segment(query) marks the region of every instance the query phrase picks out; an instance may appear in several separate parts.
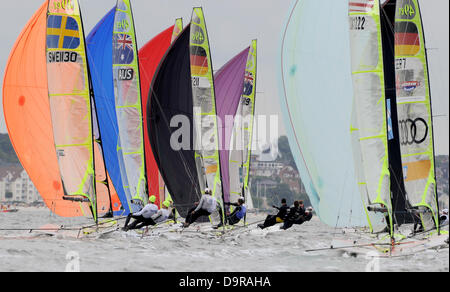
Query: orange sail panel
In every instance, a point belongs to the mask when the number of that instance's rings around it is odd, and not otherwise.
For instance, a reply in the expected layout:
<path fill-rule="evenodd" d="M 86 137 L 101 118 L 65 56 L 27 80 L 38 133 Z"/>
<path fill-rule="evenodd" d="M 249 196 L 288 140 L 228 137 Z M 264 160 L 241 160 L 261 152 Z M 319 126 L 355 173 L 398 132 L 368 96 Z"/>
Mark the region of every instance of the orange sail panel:
<path fill-rule="evenodd" d="M 50 110 L 49 105 L 45 54 L 46 34 L 47 0 L 39 9 L 30 20 L 19 36 L 11 52 L 5 71 L 3 86 L 3 106 L 5 119 L 10 139 L 17 155 L 22 165 L 42 197 L 48 208 L 57 215 L 65 217 L 72 217 L 90 215 L 89 205 L 85 203 L 80 203 L 63 200 L 63 191 L 54 144 Z"/>

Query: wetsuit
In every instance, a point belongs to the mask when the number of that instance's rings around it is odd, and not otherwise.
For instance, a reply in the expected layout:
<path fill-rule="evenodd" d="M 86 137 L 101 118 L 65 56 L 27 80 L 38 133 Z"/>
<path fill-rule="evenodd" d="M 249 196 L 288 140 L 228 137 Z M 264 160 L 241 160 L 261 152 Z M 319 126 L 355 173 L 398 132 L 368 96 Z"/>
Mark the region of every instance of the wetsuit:
<path fill-rule="evenodd" d="M 191 224 L 197 220 L 200 216 L 208 216 L 212 214 L 217 208 L 217 203 L 216 199 L 209 195 L 203 195 L 198 205 L 190 210 L 189 211 L 187 216 L 186 217 L 186 223 Z"/>
<path fill-rule="evenodd" d="M 225 203 L 225 205 L 231 205 L 236 207 L 232 213 L 230 215 L 226 216 L 225 217 L 225 222 L 229 224 L 229 225 L 233 225 L 237 224 L 240 220 L 244 218 L 246 214 L 246 210 L 247 210 L 245 205 L 240 205 L 236 203 Z M 220 227 L 224 224 L 220 223 L 217 227 Z M 220 210 L 221 216 L 220 215 L 222 221 L 222 213 Z"/>
<path fill-rule="evenodd" d="M 159 223 L 161 223 L 165 221 L 169 218 L 170 214 L 170 211 L 167 209 L 161 209 L 149 219 L 150 224 L 148 225 L 155 225 Z"/>
<path fill-rule="evenodd" d="M 151 218 L 151 217 L 158 212 L 158 207 L 154 204 L 150 203 L 145 206 L 142 210 L 136 213 L 130 213 L 127 217 L 124 227 L 124 230 L 139 229 L 145 226 L 152 225 L 150 224 L 154 222 Z M 129 225 L 128 224 L 132 217 L 135 221 Z"/>
<path fill-rule="evenodd" d="M 287 214 L 289 207 L 285 204 L 284 204 L 280 207 L 272 206 L 280 211 L 275 215 L 268 215 L 266 218 L 266 219 L 263 224 L 259 224 L 258 226 L 262 229 L 272 226 L 278 223 L 282 223 Z"/>
<path fill-rule="evenodd" d="M 285 229 L 287 229 L 291 227 L 296 222 L 300 222 L 301 218 L 305 213 L 305 212 L 304 208 L 300 207 L 295 207 L 290 208 L 289 212 L 286 217 L 284 221 L 284 225 L 280 228 Z"/>

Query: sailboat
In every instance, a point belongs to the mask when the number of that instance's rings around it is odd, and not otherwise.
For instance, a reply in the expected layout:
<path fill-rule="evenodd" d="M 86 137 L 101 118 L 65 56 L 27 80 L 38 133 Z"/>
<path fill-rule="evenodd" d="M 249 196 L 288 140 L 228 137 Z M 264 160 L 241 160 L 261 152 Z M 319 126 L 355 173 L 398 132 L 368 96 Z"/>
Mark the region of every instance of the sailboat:
<path fill-rule="evenodd" d="M 203 194 L 207 187 L 212 191 L 212 196 L 215 197 L 222 209 L 223 215 L 223 193 L 222 176 L 219 153 L 219 131 L 217 117 L 217 110 L 216 97 L 211 56 L 209 42 L 203 10 L 198 7 L 193 9 L 191 21 L 190 38 L 189 51 L 190 49 L 190 63 L 192 82 L 192 94 L 194 111 L 193 114 L 193 144 L 195 152 L 195 160 L 198 176 L 200 189 Z"/>
<path fill-rule="evenodd" d="M 311 156 L 310 145 L 322 140 L 316 136 L 308 136 L 315 128 L 314 123 L 309 122 L 310 130 L 304 129 L 305 121 L 295 123 L 298 118 L 288 114 L 291 127 L 290 143 L 307 146 L 298 148 L 300 155 L 294 151 L 308 194 L 322 220 L 332 226 L 364 226 L 377 238 L 374 243 L 373 236 L 365 237 L 365 241 L 335 240 L 330 249 L 342 248 L 357 253 L 375 252 L 379 256 L 396 256 L 412 254 L 425 249 L 445 246 L 448 232 L 440 228 L 438 216 L 439 212 L 434 171 L 434 158 L 430 94 L 424 37 L 418 1 L 414 0 L 383 1 L 375 0 L 350 0 L 346 8 L 340 3 L 327 3 L 336 13 L 332 28 L 319 27 L 318 31 L 330 33 L 331 39 L 317 38 L 311 43 L 325 45 L 336 42 L 338 52 L 348 51 L 351 58 L 344 56 L 339 61 L 333 60 L 334 52 L 315 52 L 323 59 L 316 64 L 317 72 L 328 66 L 331 73 L 322 77 L 332 85 L 320 92 L 309 96 L 311 103 L 318 104 L 317 99 L 323 98 L 331 103 L 340 102 L 333 110 L 347 112 L 351 109 L 350 131 L 336 139 L 333 144 L 328 143 L 324 146 L 338 148 L 345 140 L 346 149 L 339 154 L 354 164 L 348 165 L 343 186 L 335 185 L 335 197 L 345 202 L 336 204 L 336 210 L 331 212 L 327 205 L 337 200 L 326 194 L 331 180 L 327 175 L 327 171 L 316 168 L 315 160 L 323 160 L 319 157 Z M 284 104 L 290 106 L 289 111 L 298 106 L 292 100 L 295 85 L 290 81 L 297 80 L 300 71 L 309 69 L 310 64 L 298 55 L 298 50 L 305 54 L 305 47 L 294 42 L 295 34 L 289 24 L 297 23 L 296 30 L 304 34 L 303 41 L 310 39 L 308 28 L 300 25 L 305 19 L 298 21 L 295 17 L 307 17 L 305 12 L 316 4 L 309 2 L 302 4 L 295 2 L 283 39 L 282 58 L 282 75 Z M 338 114 L 331 113 L 328 119 L 334 120 L 334 124 L 327 126 L 332 130 L 342 130 L 342 121 L 337 118 Z M 350 20 L 350 31 L 342 24 L 345 11 Z M 421 224 L 424 232 L 414 233 L 411 223 Z M 339 98 L 330 98 L 326 93 L 330 87 Z M 303 95 L 298 95 L 305 108 L 311 109 Z M 352 71 L 350 76 L 344 64 L 351 64 Z M 333 169 L 337 163 L 330 159 L 329 168 Z M 290 45 L 297 48 L 297 52 L 291 50 Z M 354 96 L 351 103 L 346 96 Z M 313 137 L 307 143 L 303 139 Z M 349 89 L 353 88 L 353 95 Z"/>
<path fill-rule="evenodd" d="M 139 66 L 137 44 L 131 5 L 129 0 L 118 0 L 117 3 L 115 13 L 112 48 L 114 93 L 118 135 L 117 154 L 119 156 L 120 170 L 123 180 L 127 183 L 124 187 L 133 213 L 141 209 L 148 201 L 148 192 L 145 160 L 143 130 Z"/>
<path fill-rule="evenodd" d="M 85 83 L 80 81 L 88 75 L 76 75 L 76 69 L 87 72 L 86 64 L 79 57 L 84 55 L 81 18 L 77 1 L 63 4 L 57 1 L 45 1 L 23 30 L 11 52 L 4 78 L 3 97 L 5 119 L 8 126 L 8 131 L 15 150 L 22 164 L 50 210 L 57 215 L 65 217 L 92 216 L 96 222 L 99 215 L 112 213 L 112 202 L 116 196 L 114 188 L 108 188 L 107 178 L 101 155 L 101 141 L 95 135 L 95 126 L 88 121 L 92 147 L 86 139 L 81 144 L 93 151 L 82 152 L 82 146 L 70 138 L 72 132 L 68 131 L 65 137 L 54 133 L 52 119 L 61 118 L 60 114 L 67 110 L 63 100 L 49 94 L 56 93 L 57 71 L 61 70 L 69 72 L 75 78 L 65 80 L 65 88 L 59 88 L 71 96 L 70 88 L 77 90 L 86 85 L 89 79 L 84 79 Z M 84 167 L 70 169 L 70 162 L 62 158 L 66 151 L 71 152 L 67 158 L 81 150 L 80 162 L 85 158 L 89 161 L 83 171 Z M 66 123 L 60 123 L 61 128 L 55 129 L 60 131 L 76 119 L 73 115 L 71 119 L 61 119 Z M 86 175 L 76 191 L 74 184 L 84 170 Z M 94 172 L 91 172 L 94 161 L 93 149 L 97 152 L 95 162 L 98 169 L 94 182 Z M 62 143 L 56 152 L 54 137 Z M 87 98 L 89 90 L 82 92 L 78 90 L 74 96 L 79 93 Z M 99 196 L 92 191 L 96 186 L 99 190 Z M 59 106 L 63 107 L 60 112 L 55 109 Z M 50 102 L 56 101 L 57 105 L 53 103 L 51 111 Z M 47 66 L 51 75 L 47 78 Z M 67 180 L 62 179 L 62 172 Z M 76 173 L 71 177 L 70 171 Z M 49 55 L 42 54 L 47 50 Z M 48 48 L 49 44 L 55 48 Z"/>
<path fill-rule="evenodd" d="M 11 51 L 4 74 L 3 91 L 3 109 L 9 136 L 15 151 L 21 163 L 49 209 L 58 216 L 68 217 L 84 216 L 82 211 L 89 208 L 72 202 L 63 200 L 63 192 L 55 148 L 53 141 L 53 132 L 49 104 L 45 53 L 47 9 L 48 4 L 45 0 L 40 7 L 25 26 Z"/>
<path fill-rule="evenodd" d="M 229 160 L 229 202 L 236 202 L 239 197 L 244 197 L 248 209 L 253 207 L 252 198 L 250 194 L 249 181 L 252 144 L 254 120 L 254 116 L 256 104 L 257 53 L 257 41 L 253 40 L 248 52 L 246 60 L 244 79 L 242 83 L 242 88 L 240 101 L 236 113 L 237 113 L 232 132 L 231 141 L 231 145 L 228 158 Z M 225 191 L 223 196 L 227 197 Z"/>
<path fill-rule="evenodd" d="M 113 183 L 116 188 L 123 207 L 116 215 L 126 215 L 133 211 L 131 194 L 123 186 L 128 186 L 127 177 L 121 175 L 125 172 L 122 151 L 118 143 L 119 133 L 114 94 L 114 89 L 112 65 L 113 59 L 113 32 L 115 24 L 116 10 L 116 5 L 90 33 L 87 39 L 88 53 L 91 69 L 95 96 L 97 107 L 102 109 L 98 114 L 100 130 L 102 132 L 105 157 L 105 161 Z M 148 88 L 152 78 L 154 70 L 176 34 L 181 30 L 182 24 L 181 19 L 178 19 L 175 26 L 169 27 L 144 45 L 139 51 L 139 65 L 141 92 L 148 92 Z M 158 190 L 160 183 L 157 166 L 152 164 L 152 155 L 150 145 L 146 144 L 144 148 L 147 165 L 147 180 L 149 184 L 149 195 L 155 195 L 159 201 Z M 144 104 L 146 103 L 146 95 L 142 95 L 142 99 Z M 143 114 L 145 127 L 146 110 L 144 110 Z M 122 23 L 128 23 L 127 20 Z"/>
<path fill-rule="evenodd" d="M 98 222 L 98 217 L 111 212 L 111 193 L 116 191 L 110 181 L 105 167 L 100 133 L 98 127 L 96 110 L 86 50 L 82 19 L 78 1 L 64 2 L 50 0 L 48 4 L 47 21 L 47 38 L 46 45 L 48 92 L 50 109 L 52 121 L 54 141 L 64 194 L 63 199 L 75 202 L 87 203 L 89 207 L 84 213 L 91 213 L 95 221 Z"/>
<path fill-rule="evenodd" d="M 215 113 L 215 99 L 210 54 L 203 14 L 201 8 L 194 8 L 191 24 L 187 25 L 172 44 L 156 71 L 149 93 L 147 108 L 148 114 L 147 119 L 148 125 L 147 129 L 155 158 L 167 188 L 180 215 L 184 217 L 195 202 L 199 200 L 207 185 L 214 190 L 213 195 L 221 201 L 222 197 L 219 160 L 218 152 L 217 125 Z M 205 145 L 200 144 L 202 136 L 206 131 L 210 131 L 210 135 L 203 141 Z"/>

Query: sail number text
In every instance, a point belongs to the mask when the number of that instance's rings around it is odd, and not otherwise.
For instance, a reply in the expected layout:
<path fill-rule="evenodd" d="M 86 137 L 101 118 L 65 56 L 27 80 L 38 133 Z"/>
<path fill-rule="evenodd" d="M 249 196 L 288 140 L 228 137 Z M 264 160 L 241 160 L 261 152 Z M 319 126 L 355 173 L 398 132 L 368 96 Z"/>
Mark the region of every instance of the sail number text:
<path fill-rule="evenodd" d="M 353 17 L 351 21 L 351 25 L 350 29 L 353 30 L 364 30 L 365 28 L 366 18 L 363 16 L 355 16 L 357 17 Z"/>
<path fill-rule="evenodd" d="M 56 51 L 54 52 L 48 52 L 48 63 L 67 63 L 71 62 L 73 63 L 77 62 L 78 56 L 79 55 L 75 52 L 63 51 Z"/>
<path fill-rule="evenodd" d="M 199 87 L 200 83 L 200 78 L 198 77 L 192 77 L 192 86 L 195 87 Z"/>

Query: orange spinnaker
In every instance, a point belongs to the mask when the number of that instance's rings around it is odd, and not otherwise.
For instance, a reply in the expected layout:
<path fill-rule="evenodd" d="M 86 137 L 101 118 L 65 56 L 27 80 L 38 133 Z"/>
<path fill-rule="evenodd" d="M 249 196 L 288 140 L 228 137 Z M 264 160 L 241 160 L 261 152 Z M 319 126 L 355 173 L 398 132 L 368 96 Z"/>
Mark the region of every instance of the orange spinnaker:
<path fill-rule="evenodd" d="M 145 153 L 147 173 L 147 177 L 149 196 L 155 195 L 157 199 L 155 203 L 158 207 L 160 205 L 160 201 L 165 198 L 160 198 L 160 190 L 163 186 L 160 186 L 159 171 L 158 167 L 153 155 L 147 130 L 147 106 L 149 89 L 155 72 L 162 58 L 171 44 L 174 27 L 173 25 L 155 37 L 139 50 L 139 64 L 143 113 Z"/>
<path fill-rule="evenodd" d="M 47 0 L 39 9 L 30 20 L 19 36 L 11 52 L 5 71 L 3 86 L 3 104 L 5 120 L 11 141 L 20 161 L 39 192 L 48 208 L 58 215 L 65 217 L 90 216 L 88 203 L 78 203 L 62 200 L 63 192 L 53 137 L 52 122 L 49 104 L 45 54 L 46 34 Z"/>

